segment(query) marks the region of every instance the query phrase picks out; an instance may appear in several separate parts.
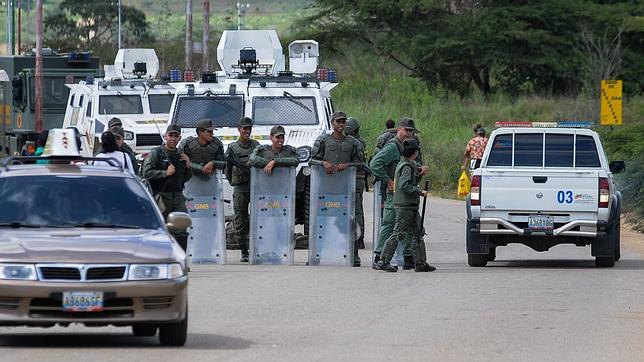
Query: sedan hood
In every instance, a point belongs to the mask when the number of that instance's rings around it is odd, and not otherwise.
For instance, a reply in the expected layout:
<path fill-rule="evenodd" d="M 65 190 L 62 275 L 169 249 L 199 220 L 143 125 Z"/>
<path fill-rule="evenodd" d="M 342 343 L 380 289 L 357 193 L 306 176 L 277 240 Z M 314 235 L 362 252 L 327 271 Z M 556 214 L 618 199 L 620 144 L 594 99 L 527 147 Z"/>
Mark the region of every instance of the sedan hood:
<path fill-rule="evenodd" d="M 173 242 L 168 234 L 161 230 L 116 229 L 72 228 L 61 229 L 57 228 L 30 229 L 0 229 L 0 262 L 51 263 L 158 263 L 181 262 L 185 259 L 185 255 L 177 244 Z"/>

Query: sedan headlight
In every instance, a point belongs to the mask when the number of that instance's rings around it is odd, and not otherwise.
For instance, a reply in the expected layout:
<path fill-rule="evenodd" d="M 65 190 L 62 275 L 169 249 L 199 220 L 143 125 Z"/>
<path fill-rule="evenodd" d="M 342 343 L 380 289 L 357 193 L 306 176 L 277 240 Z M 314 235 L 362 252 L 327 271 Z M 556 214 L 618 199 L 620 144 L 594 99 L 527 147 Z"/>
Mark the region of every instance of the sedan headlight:
<path fill-rule="evenodd" d="M 128 280 L 152 280 L 175 279 L 184 276 L 185 272 L 180 264 L 176 263 L 172 264 L 131 264 L 129 270 Z"/>
<path fill-rule="evenodd" d="M 36 270 L 34 264 L 0 264 L 0 279 L 11 280 L 37 280 Z"/>
<path fill-rule="evenodd" d="M 302 146 L 297 148 L 297 151 L 299 162 L 307 162 L 310 160 L 311 156 L 312 148 L 309 146 Z"/>
<path fill-rule="evenodd" d="M 133 140 L 134 138 L 134 133 L 130 131 L 124 131 L 124 140 Z"/>

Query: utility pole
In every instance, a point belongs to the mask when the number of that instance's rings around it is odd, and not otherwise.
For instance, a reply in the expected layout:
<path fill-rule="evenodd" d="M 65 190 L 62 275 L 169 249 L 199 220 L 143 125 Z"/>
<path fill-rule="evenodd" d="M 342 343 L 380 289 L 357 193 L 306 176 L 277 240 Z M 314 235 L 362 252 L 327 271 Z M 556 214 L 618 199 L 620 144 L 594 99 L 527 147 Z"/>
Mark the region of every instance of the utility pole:
<path fill-rule="evenodd" d="M 202 73 L 206 71 L 210 70 L 209 65 L 209 50 L 208 46 L 209 40 L 209 10 L 210 0 L 203 0 L 203 26 L 202 49 Z"/>
<path fill-rule="evenodd" d="M 250 6 L 250 4 L 237 2 L 238 16 L 238 30 L 243 30 L 244 28 L 244 15 L 246 11 Z"/>
<path fill-rule="evenodd" d="M 187 0 L 186 13 L 186 27 L 185 50 L 185 60 L 186 66 L 185 70 L 192 70 L 192 58 L 193 50 L 192 27 L 192 0 Z"/>
<path fill-rule="evenodd" d="M 17 50 L 17 54 L 19 55 L 21 51 L 21 42 L 22 22 L 22 0 L 17 0 L 19 1 L 18 6 L 18 31 Z"/>
<path fill-rule="evenodd" d="M 7 16 L 6 27 L 6 33 L 7 55 L 14 55 L 14 4 L 13 0 L 6 0 L 6 12 Z"/>
<path fill-rule="evenodd" d="M 43 101 L 43 94 L 42 90 L 43 82 L 43 60 L 42 56 L 43 30 L 43 0 L 36 0 L 36 65 L 35 88 L 35 102 L 36 100 L 35 109 L 35 124 L 36 132 L 41 132 L 43 129 L 42 115 Z"/>
<path fill-rule="evenodd" d="M 122 7 L 121 0 L 119 0 L 118 3 L 118 49 L 121 49 L 122 45 L 122 32 L 121 34 L 122 26 L 122 16 L 121 9 Z"/>

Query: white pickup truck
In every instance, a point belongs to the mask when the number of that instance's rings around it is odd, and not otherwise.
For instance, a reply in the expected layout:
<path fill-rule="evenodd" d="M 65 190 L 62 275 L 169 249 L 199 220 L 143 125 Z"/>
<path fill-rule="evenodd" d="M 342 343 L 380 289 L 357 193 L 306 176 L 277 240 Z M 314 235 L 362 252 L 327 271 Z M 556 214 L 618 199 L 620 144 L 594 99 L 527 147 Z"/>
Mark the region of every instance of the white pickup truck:
<path fill-rule="evenodd" d="M 624 171 L 625 165 L 623 161 L 614 161 L 609 164 L 597 133 L 589 129 L 575 128 L 558 128 L 555 123 L 555 128 L 539 127 L 504 127 L 496 129 L 491 135 L 481 163 L 481 167 L 473 172 L 470 193 L 467 198 L 466 246 L 469 266 L 483 266 L 496 258 L 496 247 L 519 242 L 537 251 L 545 251 L 556 245 L 567 243 L 583 247 L 591 244 L 591 252 L 597 266 L 612 267 L 620 257 L 620 228 L 621 194 L 616 189 L 612 174 Z"/>

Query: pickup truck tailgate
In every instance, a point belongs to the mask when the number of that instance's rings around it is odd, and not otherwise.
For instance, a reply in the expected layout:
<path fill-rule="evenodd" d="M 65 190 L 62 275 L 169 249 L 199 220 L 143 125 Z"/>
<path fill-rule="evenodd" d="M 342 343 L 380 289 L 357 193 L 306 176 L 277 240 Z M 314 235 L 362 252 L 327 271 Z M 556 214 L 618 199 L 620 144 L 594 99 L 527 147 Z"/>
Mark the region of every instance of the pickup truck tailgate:
<path fill-rule="evenodd" d="M 568 170 L 559 172 L 551 170 L 496 170 L 483 168 L 481 175 L 481 210 L 492 210 L 557 212 L 584 211 L 598 211 L 598 170 L 572 171 Z"/>

